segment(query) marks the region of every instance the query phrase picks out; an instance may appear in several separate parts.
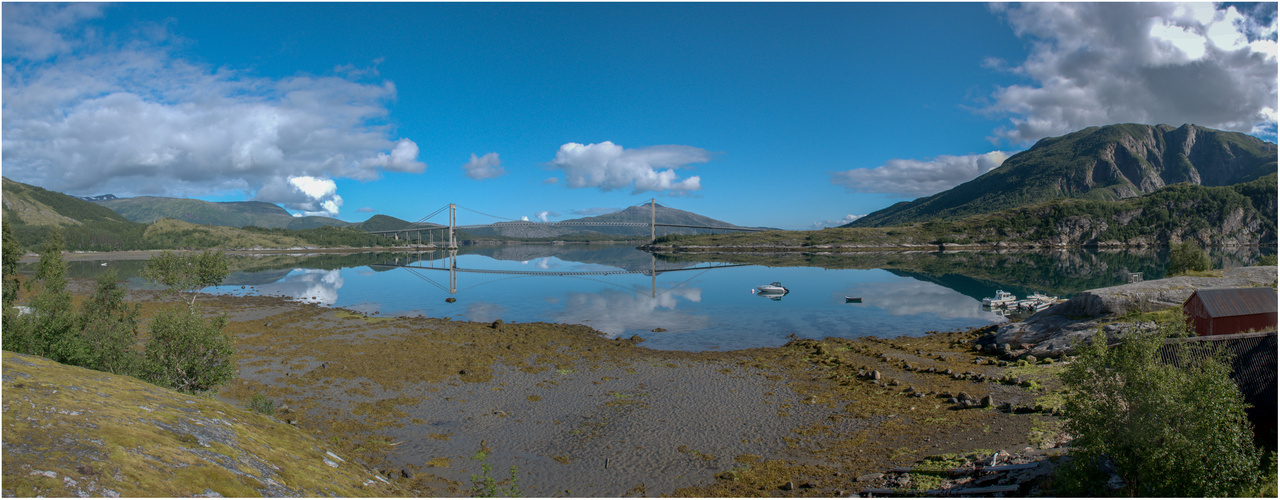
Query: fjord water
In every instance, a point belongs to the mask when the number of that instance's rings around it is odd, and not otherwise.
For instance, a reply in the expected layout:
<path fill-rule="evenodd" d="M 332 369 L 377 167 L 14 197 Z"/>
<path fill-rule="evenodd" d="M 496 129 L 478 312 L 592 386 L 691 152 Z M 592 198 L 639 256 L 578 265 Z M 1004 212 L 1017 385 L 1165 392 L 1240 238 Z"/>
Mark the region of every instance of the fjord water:
<path fill-rule="evenodd" d="M 643 346 L 664 350 L 730 350 L 783 345 L 790 335 L 806 338 L 914 335 L 1005 322 L 1005 317 L 981 307 L 981 298 L 1001 289 L 1023 296 L 1037 291 L 1066 298 L 1083 290 L 1125 283 L 1134 272 L 1148 279 L 1162 278 L 1167 259 L 1163 249 L 1104 252 L 1076 250 L 1033 252 L 877 252 L 846 256 L 791 256 L 770 260 L 755 256 L 724 258 L 752 262 L 748 265 L 681 257 L 681 261 L 656 257 L 629 246 L 581 245 L 510 245 L 497 247 L 464 247 L 453 256 L 446 252 L 303 256 L 240 257 L 224 284 L 205 291 L 237 295 L 268 295 L 382 316 L 416 315 L 482 322 L 557 322 L 589 325 L 611 338 L 643 337 Z M 1252 264 L 1260 250 L 1247 248 L 1214 254 L 1216 265 L 1229 267 Z M 755 286 L 780 281 L 791 293 L 776 299 L 752 292 Z M 73 262 L 72 275 L 106 269 L 96 262 Z M 121 269 L 133 288 L 142 285 L 136 274 Z M 861 303 L 846 303 L 846 297 L 860 297 Z M 138 261 L 117 267 L 141 267 Z"/>

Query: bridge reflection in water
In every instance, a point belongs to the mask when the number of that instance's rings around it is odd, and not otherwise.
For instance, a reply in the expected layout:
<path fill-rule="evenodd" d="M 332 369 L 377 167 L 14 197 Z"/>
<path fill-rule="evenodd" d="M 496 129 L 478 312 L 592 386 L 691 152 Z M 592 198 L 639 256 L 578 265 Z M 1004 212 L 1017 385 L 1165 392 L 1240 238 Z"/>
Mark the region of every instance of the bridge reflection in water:
<path fill-rule="evenodd" d="M 651 296 L 657 297 L 656 279 L 659 274 L 687 271 L 706 271 L 717 269 L 749 266 L 749 264 L 698 264 L 682 267 L 658 268 L 656 260 L 652 255 L 649 269 L 635 270 L 624 269 L 579 271 L 548 271 L 481 269 L 461 268 L 457 266 L 458 252 L 456 248 L 402 254 L 390 261 L 370 267 L 377 271 L 396 269 L 403 269 L 453 295 L 458 293 L 457 277 L 458 273 L 522 276 L 601 276 L 624 275 L 645 275 L 651 277 Z M 447 272 L 449 282 L 447 287 L 426 276 L 422 271 Z M 683 282 L 673 288 L 679 287 Z"/>

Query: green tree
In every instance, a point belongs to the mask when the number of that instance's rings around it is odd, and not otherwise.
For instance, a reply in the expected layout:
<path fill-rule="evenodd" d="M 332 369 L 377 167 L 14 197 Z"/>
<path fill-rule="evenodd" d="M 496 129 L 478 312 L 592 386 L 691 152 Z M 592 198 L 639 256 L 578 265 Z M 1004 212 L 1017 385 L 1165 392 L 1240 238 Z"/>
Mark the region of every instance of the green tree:
<path fill-rule="evenodd" d="M 1 263 L 0 268 L 0 275 L 3 282 L 3 292 L 2 299 L 5 312 L 8 313 L 10 308 L 14 305 L 20 284 L 17 278 L 17 268 L 23 251 L 9 225 L 3 225 L 0 230 L 3 234 L 3 246 L 0 256 Z"/>
<path fill-rule="evenodd" d="M 21 256 L 23 252 L 9 224 L 4 224 L 0 229 L 3 235 L 3 247 L 0 253 L 0 280 L 3 284 L 3 288 L 0 292 L 0 327 L 1 341 L 6 349 L 14 350 L 14 343 L 20 343 L 17 326 L 19 321 L 18 312 L 15 308 L 17 296 L 20 289 L 20 282 L 17 276 L 17 267 Z"/>
<path fill-rule="evenodd" d="M 67 266 L 61 254 L 63 246 L 62 238 L 57 232 L 50 232 L 51 236 L 42 250 L 34 279 L 27 281 L 25 285 L 33 295 L 28 309 L 30 314 L 17 315 L 14 324 L 4 329 L 5 349 L 46 357 L 64 364 L 83 365 L 89 356 L 89 348 L 84 342 L 77 329 L 77 314 L 73 307 L 72 296 L 67 290 Z"/>
<path fill-rule="evenodd" d="M 223 252 L 207 250 L 199 254 L 177 254 L 167 251 L 152 257 L 143 269 L 142 275 L 147 281 L 167 286 L 170 292 L 183 296 L 190 305 L 194 305 L 197 291 L 203 288 L 220 284 L 228 273 L 228 264 Z"/>
<path fill-rule="evenodd" d="M 84 302 L 80 318 L 82 335 L 85 343 L 91 347 L 85 367 L 117 374 L 133 375 L 140 359 L 135 348 L 138 340 L 138 306 L 126 304 L 124 300 L 124 291 L 117 283 L 117 272 L 113 268 L 97 279 L 95 292 Z"/>
<path fill-rule="evenodd" d="M 165 252 L 152 258 L 144 268 L 143 275 L 150 282 L 168 286 L 171 293 L 182 295 L 185 304 L 163 307 L 149 323 L 150 337 L 145 345 L 141 373 L 143 378 L 155 384 L 190 393 L 208 391 L 230 380 L 235 374 L 234 346 L 231 337 L 223 330 L 227 321 L 225 315 L 206 320 L 195 303 L 198 289 L 220 284 L 228 272 L 228 264 L 222 252 L 206 251 L 200 254 L 177 255 L 171 252 Z"/>
<path fill-rule="evenodd" d="M 1221 359 L 1184 363 L 1184 367 L 1162 363 L 1156 356 L 1165 336 L 1182 325 L 1169 324 L 1154 332 L 1130 332 L 1119 345 L 1108 347 L 1101 333 L 1079 347 L 1079 358 L 1068 366 L 1060 377 L 1069 391 L 1064 408 L 1066 430 L 1074 437 L 1071 454 L 1073 459 L 1059 477 L 1066 493 L 1100 492 L 1109 475 L 1098 473 L 1100 464 L 1109 462 L 1123 482 L 1122 493 L 1132 496 L 1159 497 L 1208 497 L 1235 496 L 1259 484 L 1261 451 L 1252 444 L 1252 431 L 1246 418 L 1244 400 Z"/>
<path fill-rule="evenodd" d="M 1170 251 L 1167 273 L 1169 276 L 1173 276 L 1193 271 L 1206 271 L 1211 268 L 1211 264 L 1208 254 L 1193 243 L 1189 241 L 1185 241 L 1172 247 Z"/>
<path fill-rule="evenodd" d="M 206 321 L 194 306 L 183 305 L 172 305 L 161 308 L 149 323 L 150 337 L 146 344 L 141 374 L 143 379 L 155 384 L 188 393 L 196 393 L 210 390 L 231 380 L 235 374 L 234 348 L 230 336 L 224 332 L 227 317 L 221 316 Z"/>

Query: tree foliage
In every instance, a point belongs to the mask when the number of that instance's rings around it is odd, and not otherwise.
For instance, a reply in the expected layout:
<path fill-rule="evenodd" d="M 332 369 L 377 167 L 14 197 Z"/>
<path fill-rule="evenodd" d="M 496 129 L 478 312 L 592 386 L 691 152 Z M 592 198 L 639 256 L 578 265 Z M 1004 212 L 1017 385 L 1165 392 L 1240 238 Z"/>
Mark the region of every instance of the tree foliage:
<path fill-rule="evenodd" d="M 153 257 L 144 268 L 143 275 L 148 281 L 167 286 L 171 293 L 182 295 L 186 303 L 182 306 L 163 307 L 150 322 L 150 338 L 146 344 L 141 372 L 143 378 L 155 384 L 190 393 L 207 391 L 230 380 L 235 374 L 234 349 L 231 338 L 224 330 L 226 319 L 225 315 L 206 320 L 195 303 L 198 289 L 220 284 L 228 273 L 228 262 L 221 251 L 205 251 L 199 254 L 177 254 L 165 252 Z"/>
<path fill-rule="evenodd" d="M 221 251 L 207 250 L 199 254 L 178 254 L 167 251 L 152 257 L 144 268 L 142 275 L 147 281 L 168 287 L 171 293 L 182 295 L 190 304 L 194 304 L 197 291 L 203 288 L 220 284 L 229 271 L 227 260 Z"/>
<path fill-rule="evenodd" d="M 143 379 L 158 385 L 189 393 L 208 391 L 232 379 L 235 375 L 234 349 L 230 336 L 224 332 L 227 317 L 219 316 L 206 321 L 195 306 L 188 305 L 162 307 L 149 323 L 150 337 L 146 345 L 141 375 Z"/>
<path fill-rule="evenodd" d="M 234 349 L 231 337 L 224 332 L 226 317 L 222 316 L 206 320 L 195 303 L 195 290 L 222 282 L 229 265 L 221 252 L 205 252 L 201 254 L 177 255 L 167 252 L 152 259 L 145 267 L 144 275 L 151 281 L 168 286 L 173 293 L 188 293 L 181 304 L 162 308 L 149 323 L 149 337 L 140 354 L 138 349 L 139 307 L 125 303 L 125 291 L 119 286 L 114 268 L 99 277 L 94 291 L 77 310 L 67 289 L 67 265 L 61 256 L 62 242 L 58 232 L 51 232 L 50 240 L 43 250 L 35 277 L 25 283 L 32 293 L 26 313 L 19 314 L 11 304 L 9 277 L 16 268 L 16 260 L 11 262 L 11 240 L 5 240 L 5 305 L 3 331 L 4 349 L 47 357 L 58 362 L 138 377 L 159 385 L 190 393 L 208 391 L 230 380 L 235 374 Z"/>
<path fill-rule="evenodd" d="M 1171 323 L 1154 332 L 1128 334 L 1119 345 L 1108 347 L 1101 333 L 1079 347 L 1079 358 L 1068 366 L 1061 377 L 1069 392 L 1065 402 L 1066 430 L 1074 437 L 1070 466 L 1061 476 L 1066 492 L 1101 492 L 1109 476 L 1098 471 L 1111 467 L 1123 482 L 1119 491 L 1129 496 L 1172 497 L 1235 496 L 1259 483 L 1261 451 L 1254 446 L 1243 399 L 1222 358 L 1195 362 L 1183 355 L 1183 367 L 1162 363 L 1156 354 L 1169 330 L 1186 327 Z"/>
<path fill-rule="evenodd" d="M 1170 251 L 1167 275 L 1172 276 L 1194 271 L 1208 271 L 1212 266 L 1208 253 L 1191 242 L 1185 241 L 1172 247 Z"/>
<path fill-rule="evenodd" d="M 84 303 L 80 317 L 81 334 L 85 343 L 91 348 L 83 367 L 119 374 L 134 374 L 140 358 L 135 348 L 138 341 L 139 306 L 127 304 L 124 300 L 125 291 L 117 284 L 117 272 L 113 268 L 97 278 L 95 291 Z"/>

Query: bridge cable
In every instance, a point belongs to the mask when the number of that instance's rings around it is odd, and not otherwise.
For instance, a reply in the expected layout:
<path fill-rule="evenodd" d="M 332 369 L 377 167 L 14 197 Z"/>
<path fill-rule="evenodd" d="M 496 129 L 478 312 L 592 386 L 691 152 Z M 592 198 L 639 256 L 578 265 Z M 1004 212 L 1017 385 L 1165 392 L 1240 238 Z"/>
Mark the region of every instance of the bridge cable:
<path fill-rule="evenodd" d="M 496 216 L 467 208 L 465 207 L 459 206 L 457 207 L 480 215 L 481 215 L 497 219 L 508 221 L 523 221 L 521 220 L 508 218 Z"/>

